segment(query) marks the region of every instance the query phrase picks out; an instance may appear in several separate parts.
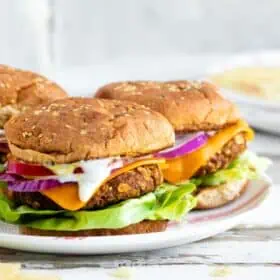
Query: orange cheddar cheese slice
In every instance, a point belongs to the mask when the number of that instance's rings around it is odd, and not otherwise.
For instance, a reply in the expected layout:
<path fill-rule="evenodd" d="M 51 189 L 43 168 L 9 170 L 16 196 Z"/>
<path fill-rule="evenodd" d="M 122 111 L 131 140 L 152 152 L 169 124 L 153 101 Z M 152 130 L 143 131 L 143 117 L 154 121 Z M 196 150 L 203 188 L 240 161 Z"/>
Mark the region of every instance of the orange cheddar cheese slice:
<path fill-rule="evenodd" d="M 207 161 L 219 151 L 220 151 L 225 144 L 236 135 L 239 133 L 244 132 L 246 133 L 246 139 L 249 140 L 253 139 L 254 135 L 253 130 L 249 128 L 248 124 L 244 121 L 241 120 L 237 123 L 218 132 L 213 136 L 209 138 L 205 146 L 202 147 L 196 151 L 178 158 L 167 160 L 168 167 L 163 170 L 163 174 L 166 181 L 173 183 L 178 183 L 182 181 L 190 179 L 199 169 L 201 167 L 207 163 Z"/>
<path fill-rule="evenodd" d="M 71 211 L 76 211 L 80 209 L 85 206 L 88 202 L 81 201 L 79 198 L 79 187 L 77 183 L 66 183 L 60 186 L 52 188 L 48 190 L 41 191 L 42 194 L 50 199 L 62 208 Z M 100 185 L 100 186 L 105 183 L 117 176 L 128 171 L 144 165 L 157 164 L 164 167 L 165 161 L 166 160 L 162 159 L 149 158 L 151 159 L 146 159 L 137 161 L 117 170 L 104 180 Z"/>

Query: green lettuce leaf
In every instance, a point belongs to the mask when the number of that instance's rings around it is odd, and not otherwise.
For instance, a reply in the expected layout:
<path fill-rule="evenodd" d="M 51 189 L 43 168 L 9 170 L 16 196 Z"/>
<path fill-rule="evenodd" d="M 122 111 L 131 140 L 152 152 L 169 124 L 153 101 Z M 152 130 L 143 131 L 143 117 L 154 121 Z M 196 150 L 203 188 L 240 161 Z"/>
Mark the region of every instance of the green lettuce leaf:
<path fill-rule="evenodd" d="M 0 220 L 2 220 L 11 223 L 24 223 L 24 220 L 31 218 L 33 219 L 34 218 L 44 216 L 48 216 L 56 214 L 63 212 L 64 211 L 44 210 L 39 210 L 41 211 L 36 210 L 24 205 L 17 208 L 15 208 L 13 202 L 8 199 L 4 194 L 0 193 Z"/>
<path fill-rule="evenodd" d="M 0 219 L 8 223 L 21 224 L 38 229 L 64 231 L 72 231 L 92 229 L 108 228 L 113 229 L 122 228 L 135 223 L 145 220 L 174 220 L 178 221 L 182 219 L 187 212 L 196 206 L 196 200 L 191 194 L 195 189 L 195 185 L 189 182 L 176 187 L 168 184 L 163 184 L 159 189 L 152 193 L 147 194 L 137 199 L 130 199 L 125 201 L 101 210 L 87 211 L 78 211 L 72 212 L 66 211 L 36 210 L 26 206 L 22 206 L 15 208 L 12 202 L 7 199 L 3 194 L 0 194 Z"/>
<path fill-rule="evenodd" d="M 227 182 L 239 180 L 246 179 L 252 180 L 257 179 L 262 175 L 271 163 L 269 159 L 263 157 L 259 157 L 255 154 L 251 152 L 247 151 L 235 160 L 225 169 L 220 170 L 212 174 L 204 176 L 190 180 L 190 182 L 197 186 L 202 185 L 219 185 Z"/>
<path fill-rule="evenodd" d="M 183 217 L 182 213 L 188 212 L 196 206 L 196 199 L 192 195 L 196 188 L 194 184 L 189 182 L 178 186 L 171 185 L 167 183 L 162 184 L 161 188 L 158 189 L 155 193 L 158 202 L 152 214 L 149 218 L 151 220 L 174 220 L 179 221 Z"/>
<path fill-rule="evenodd" d="M 0 164 L 0 173 L 4 172 L 5 170 L 5 165 L 4 164 Z"/>

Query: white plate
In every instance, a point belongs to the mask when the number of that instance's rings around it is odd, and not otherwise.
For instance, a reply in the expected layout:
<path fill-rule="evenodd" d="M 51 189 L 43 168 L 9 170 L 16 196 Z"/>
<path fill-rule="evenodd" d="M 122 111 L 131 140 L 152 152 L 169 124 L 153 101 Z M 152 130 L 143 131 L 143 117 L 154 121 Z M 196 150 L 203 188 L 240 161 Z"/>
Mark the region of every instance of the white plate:
<path fill-rule="evenodd" d="M 238 106 L 243 116 L 248 122 L 250 125 L 257 129 L 264 131 L 266 131 L 279 136 L 280 134 L 280 107 L 278 111 L 279 112 L 272 110 L 268 110 L 258 109 L 254 107 L 242 104 L 243 103 L 237 103 Z M 274 137 L 277 141 L 279 144 L 279 138 Z M 277 154 L 277 149 L 276 152 Z"/>
<path fill-rule="evenodd" d="M 247 95 L 243 93 L 233 90 L 224 88 L 220 88 L 222 94 L 237 104 L 245 118 L 253 127 L 276 134 L 280 135 L 280 102 L 266 100 L 256 97 Z M 245 53 L 231 56 L 227 59 L 224 59 L 223 62 L 209 65 L 204 73 L 196 77 L 197 78 L 203 80 L 207 80 L 210 76 L 224 72 L 225 70 L 229 70 L 238 67 L 256 66 L 259 67 L 280 67 L 280 51 L 270 51 Z"/>
<path fill-rule="evenodd" d="M 243 222 L 247 215 L 260 205 L 267 196 L 271 182 L 266 176 L 261 180 L 255 181 L 251 181 L 246 190 L 241 197 L 232 203 L 218 209 L 202 211 L 195 211 L 188 215 L 188 218 L 180 224 L 170 224 L 167 230 L 161 233 L 141 234 L 137 235 L 121 236 L 69 238 L 61 237 L 37 237 L 20 235 L 16 226 L 0 223 L 0 247 L 44 253 L 75 254 L 101 254 L 131 252 L 149 250 L 165 248 L 192 242 L 200 240 L 217 234 L 227 230 Z"/>
<path fill-rule="evenodd" d="M 198 78 L 206 79 L 212 75 L 221 73 L 226 70 L 230 70 L 237 67 L 280 67 L 280 51 L 264 51 L 262 52 L 258 52 L 244 53 L 232 56 L 227 59 L 222 63 L 209 66 L 202 77 Z M 247 95 L 237 91 L 229 89 L 221 88 L 224 95 L 235 102 L 260 109 L 279 112 L 280 108 L 280 102 L 275 101 L 271 100 L 265 100 L 261 98 L 256 97 Z"/>

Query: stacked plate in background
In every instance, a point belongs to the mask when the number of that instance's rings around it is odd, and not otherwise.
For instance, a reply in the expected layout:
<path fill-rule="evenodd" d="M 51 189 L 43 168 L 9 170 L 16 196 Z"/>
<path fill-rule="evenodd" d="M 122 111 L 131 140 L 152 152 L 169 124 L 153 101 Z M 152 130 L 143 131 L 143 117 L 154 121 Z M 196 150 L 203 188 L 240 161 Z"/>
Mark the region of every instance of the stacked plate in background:
<path fill-rule="evenodd" d="M 276 51 L 272 51 L 266 52 L 251 53 L 233 56 L 219 64 L 210 66 L 205 77 L 219 86 L 223 94 L 236 103 L 237 103 L 242 113 L 252 126 L 258 129 L 272 133 L 280 136 L 280 53 Z"/>

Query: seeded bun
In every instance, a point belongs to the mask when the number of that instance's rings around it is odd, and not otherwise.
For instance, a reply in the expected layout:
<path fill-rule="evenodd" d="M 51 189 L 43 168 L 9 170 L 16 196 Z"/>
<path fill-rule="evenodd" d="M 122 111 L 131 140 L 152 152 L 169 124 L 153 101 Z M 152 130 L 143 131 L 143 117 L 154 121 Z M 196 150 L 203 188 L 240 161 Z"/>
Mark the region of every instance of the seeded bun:
<path fill-rule="evenodd" d="M 3 128 L 5 122 L 9 120 L 11 117 L 43 103 L 46 102 L 67 97 L 66 92 L 56 84 L 50 81 L 42 76 L 28 71 L 24 71 L 10 67 L 2 65 L 0 65 L 0 128 Z"/>
<path fill-rule="evenodd" d="M 202 130 L 216 130 L 237 122 L 240 117 L 237 109 L 234 104 L 222 97 L 215 86 L 209 83 L 205 82 L 173 81 L 167 82 L 137 81 L 139 82 L 126 82 L 112 83 L 104 86 L 97 91 L 96 97 L 103 98 L 123 100 L 129 100 L 146 106 L 164 115 L 170 122 L 173 126 L 176 132 L 188 132 Z"/>
<path fill-rule="evenodd" d="M 241 181 L 236 181 L 220 185 L 219 186 L 203 187 L 199 190 L 196 196 L 197 200 L 197 204 L 196 209 L 208 209 L 220 207 L 236 199 L 245 191 L 248 184 L 248 180 L 239 180 Z"/>
<path fill-rule="evenodd" d="M 99 236 L 122 235 L 137 234 L 141 234 L 165 231 L 167 227 L 168 221 L 150 221 L 146 220 L 139 223 L 127 226 L 127 227 L 119 229 L 103 229 L 85 230 L 73 232 L 74 231 L 54 231 L 40 230 L 26 227 L 22 226 L 19 228 L 21 233 L 26 235 L 47 236 L 51 236 L 72 237 L 76 237 Z"/>
<path fill-rule="evenodd" d="M 5 126 L 5 131 L 6 135 L 12 155 L 27 162 L 46 163 L 44 162 L 63 163 L 68 163 L 77 161 L 116 156 L 133 156 L 152 153 L 152 152 L 166 148 L 174 144 L 174 132 L 172 127 L 165 117 L 141 105 L 128 102 L 123 102 L 115 100 L 106 100 L 90 98 L 69 98 L 67 99 L 59 100 L 40 106 L 33 111 L 29 111 L 11 119 Z"/>

